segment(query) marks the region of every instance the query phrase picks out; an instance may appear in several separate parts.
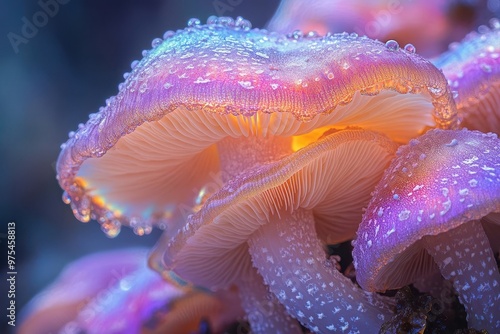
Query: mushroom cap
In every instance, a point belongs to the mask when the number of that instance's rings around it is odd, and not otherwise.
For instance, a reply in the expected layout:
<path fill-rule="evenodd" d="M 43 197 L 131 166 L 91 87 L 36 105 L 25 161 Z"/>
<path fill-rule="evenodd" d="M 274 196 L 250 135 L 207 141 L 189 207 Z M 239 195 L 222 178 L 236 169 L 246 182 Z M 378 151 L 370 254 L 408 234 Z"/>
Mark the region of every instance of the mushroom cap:
<path fill-rule="evenodd" d="M 132 62 L 133 70 L 119 86 L 119 92 L 71 136 L 63 146 L 57 164 L 58 181 L 65 192 L 64 201 L 71 204 L 75 217 L 85 222 L 92 218 L 99 221 L 110 235 L 116 235 L 120 224 L 130 225 L 138 234 L 149 233 L 153 224 L 163 227 L 170 224 L 175 232 L 195 204 L 195 199 L 204 185 L 211 182 L 220 183 L 215 176 L 220 167 L 215 143 L 228 136 L 236 137 L 253 135 L 295 137 L 314 134 L 317 128 L 355 125 L 383 132 L 396 141 L 406 142 L 430 127 L 454 127 L 457 121 L 454 103 L 444 77 L 430 62 L 393 44 L 387 47 L 383 43 L 345 33 L 320 37 L 287 36 L 256 29 L 250 30 L 245 20 L 221 18 L 203 26 L 194 24 L 183 30 L 165 33 L 165 40 L 154 39 L 152 50 L 144 52 L 144 58 L 139 62 Z"/>
<path fill-rule="evenodd" d="M 449 12 L 451 7 L 447 0 L 425 1 L 405 1 L 379 0 L 375 1 L 353 0 L 348 2 L 340 0 L 312 0 L 308 1 L 294 0 L 283 0 L 268 26 L 272 31 L 288 32 L 298 29 L 306 32 L 313 31 L 321 33 L 332 32 L 353 31 L 361 35 L 365 35 L 371 38 L 381 40 L 395 39 L 407 43 L 413 43 L 422 54 L 426 56 L 438 54 L 447 47 L 449 35 L 457 35 L 452 29 L 459 30 L 464 29 L 462 22 L 452 22 Z M 426 24 L 431 20 L 433 24 Z M 469 31 L 471 27 L 464 30 Z"/>
<path fill-rule="evenodd" d="M 412 282 L 414 278 L 427 274 L 435 269 L 434 261 L 427 253 L 422 243 L 422 237 L 443 233 L 470 221 L 480 219 L 492 212 L 500 212 L 500 141 L 494 133 L 485 134 L 478 131 L 458 130 L 436 130 L 429 131 L 424 135 L 399 148 L 397 155 L 376 188 L 357 232 L 353 254 L 358 283 L 367 291 L 383 291 L 404 286 Z"/>
<path fill-rule="evenodd" d="M 150 259 L 151 266 L 169 275 L 169 269 L 180 277 L 170 277 L 177 281 L 181 279 L 212 289 L 222 288 L 238 281 L 251 267 L 247 241 L 261 226 L 279 218 L 282 211 L 292 212 L 300 208 L 313 211 L 318 237 L 325 242 L 336 243 L 353 238 L 362 214 L 362 208 L 368 203 L 371 192 L 393 157 L 397 145 L 381 134 L 359 129 L 348 129 L 339 131 L 329 131 L 318 141 L 280 160 L 259 166 L 230 181 L 220 190 L 209 198 L 198 212 L 188 218 L 186 225 L 173 239 L 163 238 L 157 245 Z"/>
<path fill-rule="evenodd" d="M 492 19 L 491 24 L 491 29 L 485 26 L 481 27 L 479 31 L 470 33 L 459 43 L 452 44 L 449 51 L 437 58 L 434 62 L 436 66 L 442 69 L 454 94 L 459 114 L 462 119 L 461 125 L 470 129 L 500 134 L 500 23 L 499 19 Z"/>
<path fill-rule="evenodd" d="M 34 297 L 22 312 L 19 333 L 23 334 L 46 333 L 58 332 L 68 323 L 76 319 L 80 311 L 98 295 L 131 273 L 144 267 L 144 260 L 148 253 L 147 249 L 136 248 L 104 252 L 88 255 L 66 266 L 55 282 L 41 293 Z"/>

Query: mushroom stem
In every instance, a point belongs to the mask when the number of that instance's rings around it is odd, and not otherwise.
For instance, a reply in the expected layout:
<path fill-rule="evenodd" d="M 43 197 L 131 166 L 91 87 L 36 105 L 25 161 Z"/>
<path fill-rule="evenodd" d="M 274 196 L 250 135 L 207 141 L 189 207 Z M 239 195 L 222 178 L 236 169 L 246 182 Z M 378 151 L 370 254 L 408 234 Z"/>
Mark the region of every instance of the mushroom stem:
<path fill-rule="evenodd" d="M 477 329 L 486 329 L 491 333 L 497 332 L 500 328 L 500 314 L 498 310 L 500 306 L 500 274 L 496 265 L 492 251 L 486 235 L 479 221 L 471 221 L 450 231 L 434 236 L 428 236 L 423 239 L 427 251 L 434 259 L 438 265 L 444 277 L 452 282 L 461 302 L 464 306 L 468 314 L 467 319 L 469 327 Z"/>
<path fill-rule="evenodd" d="M 315 231 L 313 214 L 311 210 L 299 209 L 292 213 L 284 212 L 279 212 L 280 217 L 264 225 L 252 235 L 249 240 L 250 252 L 254 265 L 263 277 L 265 282 L 281 303 L 285 306 L 289 313 L 296 317 L 303 325 L 316 332 L 343 331 L 366 333 L 373 333 L 375 328 L 379 328 L 384 321 L 390 317 L 390 312 L 381 300 L 376 295 L 364 292 L 355 286 L 351 281 L 336 270 L 328 260 Z"/>
<path fill-rule="evenodd" d="M 255 269 L 253 267 L 250 272 L 238 284 L 242 305 L 247 315 L 251 327 L 252 333 L 259 334 L 271 333 L 282 334 L 298 334 L 303 332 L 297 321 L 288 314 L 282 304 L 280 304 L 276 298 L 268 289 Z"/>

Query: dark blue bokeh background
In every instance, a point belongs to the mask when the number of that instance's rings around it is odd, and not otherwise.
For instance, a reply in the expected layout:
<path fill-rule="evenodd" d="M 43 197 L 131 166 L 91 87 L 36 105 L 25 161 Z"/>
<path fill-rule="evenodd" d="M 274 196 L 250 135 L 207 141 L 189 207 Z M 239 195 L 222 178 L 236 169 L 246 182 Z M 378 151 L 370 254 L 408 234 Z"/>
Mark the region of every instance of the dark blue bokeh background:
<path fill-rule="evenodd" d="M 77 128 L 78 123 L 87 121 L 89 113 L 96 112 L 107 98 L 117 93 L 117 85 L 123 81 L 122 74 L 130 69 L 130 62 L 141 57 L 142 49 L 150 49 L 152 40 L 163 35 L 164 31 L 183 28 L 190 17 L 198 17 L 204 22 L 209 15 L 243 16 L 251 21 L 255 27 L 263 27 L 271 17 L 278 5 L 279 0 L 202 0 L 154 1 L 124 0 L 96 1 L 60 0 L 58 11 L 20 44 L 10 43 L 9 32 L 22 36 L 23 17 L 33 23 L 33 19 L 44 19 L 37 13 L 43 10 L 38 1 L 2 0 L 0 4 L 0 188 L 0 265 L 0 309 L 5 310 L 8 302 L 6 276 L 7 251 L 6 244 L 7 222 L 16 222 L 16 294 L 17 320 L 19 324 L 22 307 L 39 291 L 56 277 L 65 264 L 83 255 L 101 250 L 138 245 L 153 245 L 159 235 L 158 230 L 145 237 L 137 237 L 127 228 L 117 238 L 109 239 L 101 232 L 97 222 L 80 223 L 73 216 L 69 207 L 61 202 L 62 191 L 55 180 L 55 163 L 60 150 L 59 145 L 67 140 L 68 132 Z M 6 333 L 6 311 L 0 311 L 0 333 Z M 215 7 L 222 3 L 228 7 Z"/>

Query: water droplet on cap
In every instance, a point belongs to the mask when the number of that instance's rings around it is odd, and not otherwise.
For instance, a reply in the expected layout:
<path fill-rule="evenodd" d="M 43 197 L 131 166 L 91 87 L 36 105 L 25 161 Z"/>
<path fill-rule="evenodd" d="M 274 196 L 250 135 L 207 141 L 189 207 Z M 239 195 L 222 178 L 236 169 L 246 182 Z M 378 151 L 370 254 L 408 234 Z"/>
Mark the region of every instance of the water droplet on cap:
<path fill-rule="evenodd" d="M 387 48 L 392 51 L 397 51 L 399 49 L 399 45 L 397 41 L 393 40 L 388 40 L 385 44 L 386 48 Z"/>
<path fill-rule="evenodd" d="M 214 15 L 207 17 L 207 25 L 212 25 L 216 24 L 218 20 L 217 16 L 212 16 Z"/>
<path fill-rule="evenodd" d="M 290 37 L 297 40 L 298 39 L 302 38 L 303 36 L 303 32 L 300 30 L 296 30 L 292 32 L 289 36 Z"/>
<path fill-rule="evenodd" d="M 175 32 L 171 30 L 169 30 L 165 32 L 163 36 L 163 38 L 164 40 L 169 38 L 175 35 Z"/>
<path fill-rule="evenodd" d="M 62 201 L 66 204 L 70 204 L 71 202 L 71 198 L 67 192 L 65 191 L 64 190 L 62 197 Z"/>
<path fill-rule="evenodd" d="M 406 44 L 404 48 L 404 50 L 410 53 L 415 53 L 416 51 L 416 47 L 412 44 Z"/>
<path fill-rule="evenodd" d="M 153 48 L 155 48 L 159 46 L 163 41 L 161 38 L 157 38 L 153 39 L 153 40 L 151 44 Z"/>
<path fill-rule="evenodd" d="M 491 28 L 497 30 L 495 29 L 500 29 L 500 20 L 497 18 L 492 18 L 489 22 Z"/>
<path fill-rule="evenodd" d="M 192 18 L 188 20 L 187 25 L 188 27 L 192 27 L 197 26 L 201 24 L 200 20 L 197 18 Z"/>
<path fill-rule="evenodd" d="M 480 25 L 478 28 L 478 32 L 482 34 L 488 33 L 490 30 L 488 26 L 484 25 Z"/>
<path fill-rule="evenodd" d="M 131 69 L 134 69 L 137 65 L 139 62 L 139 60 L 135 60 L 131 62 Z"/>
<path fill-rule="evenodd" d="M 223 26 L 230 27 L 234 27 L 235 25 L 235 24 L 234 20 L 230 17 L 219 17 L 217 21 L 218 24 Z"/>
<path fill-rule="evenodd" d="M 105 221 L 101 223 L 101 229 L 105 234 L 106 236 L 110 238 L 114 238 L 119 235 L 119 234 L 121 230 L 121 225 L 119 221 L 115 219 L 111 219 L 109 220 L 105 220 Z"/>
<path fill-rule="evenodd" d="M 310 31 L 309 33 L 308 31 L 307 37 L 310 38 L 314 38 L 319 36 L 319 33 L 315 31 Z"/>

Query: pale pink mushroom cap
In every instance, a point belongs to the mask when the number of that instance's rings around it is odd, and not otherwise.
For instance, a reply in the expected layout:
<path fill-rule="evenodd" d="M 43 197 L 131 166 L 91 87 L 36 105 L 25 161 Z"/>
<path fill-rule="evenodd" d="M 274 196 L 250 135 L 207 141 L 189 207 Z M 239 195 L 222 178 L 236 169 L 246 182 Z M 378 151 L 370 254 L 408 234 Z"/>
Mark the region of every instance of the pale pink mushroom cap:
<path fill-rule="evenodd" d="M 442 0 L 429 1 L 425 0 L 402 1 L 386 0 L 352 0 L 348 1 L 338 0 L 282 0 L 278 9 L 268 25 L 270 30 L 287 33 L 296 30 L 301 30 L 306 34 L 312 31 L 322 34 L 328 32 L 353 32 L 383 41 L 395 39 L 403 43 L 411 43 L 416 46 L 419 53 L 427 57 L 436 55 L 445 50 L 447 45 L 452 41 L 461 38 L 474 27 L 470 22 L 464 22 L 453 17 L 452 12 L 457 7 L 457 2 Z"/>
<path fill-rule="evenodd" d="M 89 255 L 72 263 L 66 267 L 53 284 L 34 298 L 23 311 L 19 328 L 19 333 L 32 334 L 38 333 L 42 334 L 52 332 L 57 332 L 69 322 L 75 320 L 80 312 L 95 296 L 118 283 L 122 278 L 143 267 L 147 253 L 147 249 L 127 249 Z"/>
<path fill-rule="evenodd" d="M 420 245 L 423 236 L 444 233 L 470 221 L 480 219 L 492 212 L 500 212 L 500 142 L 495 134 L 485 134 L 477 131 L 457 130 L 432 130 L 398 150 L 397 157 L 386 171 L 375 191 L 358 230 L 353 254 L 357 270 L 357 280 L 362 287 L 370 291 L 383 291 L 404 286 L 411 283 L 414 278 L 424 275 L 435 267 L 433 260 Z"/>
<path fill-rule="evenodd" d="M 397 144 L 381 134 L 361 129 L 329 130 L 315 142 L 283 158 L 254 166 L 230 180 L 217 192 L 210 196 L 198 212 L 188 217 L 186 224 L 174 238 L 162 237 L 150 259 L 151 266 L 162 272 L 165 277 L 177 282 L 189 282 L 215 290 L 234 285 L 246 287 L 255 267 L 272 293 L 287 310 L 289 314 L 314 331 L 324 328 L 363 328 L 365 322 L 380 321 L 390 313 L 383 303 L 378 304 L 372 296 L 367 296 L 349 280 L 330 266 L 323 245 L 327 242 L 334 243 L 352 239 L 362 215 L 362 208 L 368 203 L 372 190 L 393 157 Z M 268 294 L 246 289 L 246 294 L 254 295 L 256 300 L 266 300 Z M 252 328 L 263 328 L 267 318 L 251 320 Z M 253 312 L 252 307 L 247 307 L 249 315 Z M 288 329 L 281 328 L 281 333 L 288 333 Z M 305 231 L 298 233 L 297 226 Z M 270 319 L 276 315 L 266 314 Z M 258 281 L 260 277 L 250 279 Z"/>
<path fill-rule="evenodd" d="M 491 246 L 498 247 L 498 241 L 489 245 L 487 233 L 494 238 L 499 236 L 498 216 L 488 214 L 500 212 L 500 141 L 496 134 L 465 130 L 432 130 L 399 149 L 397 155 L 378 184 L 357 232 L 353 254 L 358 283 L 367 291 L 383 291 L 402 287 L 433 272 L 437 264 L 444 278 L 453 282 L 456 291 L 468 314 L 469 326 L 479 329 L 486 329 L 490 332 L 497 332 L 500 328 L 500 277 Z"/>
<path fill-rule="evenodd" d="M 281 212 L 293 212 L 300 209 L 312 210 L 314 217 L 317 236 L 323 243 L 336 243 L 352 239 L 361 218 L 363 208 L 368 203 L 371 192 L 392 158 L 397 145 L 382 135 L 359 128 L 327 132 L 320 140 L 278 161 L 262 165 L 247 171 L 239 177 L 231 180 L 219 191 L 210 197 L 199 212 L 189 217 L 185 227 L 173 239 L 164 238 L 159 242 L 150 259 L 153 267 L 163 269 L 165 275 L 175 281 L 180 279 L 212 289 L 219 289 L 235 284 L 249 272 L 251 265 L 247 241 L 256 230 L 273 220 L 278 220 Z"/>
<path fill-rule="evenodd" d="M 396 141 L 404 143 L 431 127 L 453 127 L 457 125 L 456 111 L 444 75 L 428 61 L 391 43 L 387 45 L 364 37 L 342 34 L 303 38 L 299 36 L 290 37 L 257 29 L 250 29 L 247 21 L 240 19 L 210 19 L 206 26 L 192 20 L 188 28 L 175 32 L 167 32 L 164 40 L 156 39 L 141 61 L 133 63 L 133 70 L 119 87 L 119 91 L 64 144 L 57 163 L 59 184 L 65 190 L 64 201 L 71 204 L 75 216 L 83 222 L 96 218 L 110 236 L 116 235 L 121 224 L 130 225 L 137 234 L 148 233 L 154 224 L 175 233 L 197 204 L 197 197 L 207 184 L 214 184 L 220 189 L 218 142 L 227 137 L 276 136 L 292 138 L 296 150 L 317 139 L 327 128 L 354 125 L 383 132 Z"/>
<path fill-rule="evenodd" d="M 437 67 L 441 68 L 446 77 L 453 92 L 459 113 L 459 117 L 462 119 L 461 126 L 471 129 L 500 134 L 500 22 L 494 18 L 491 22 L 491 27 L 481 26 L 478 32 L 472 32 L 459 43 L 454 43 L 450 46 L 450 50 L 439 57 L 434 62 Z"/>

